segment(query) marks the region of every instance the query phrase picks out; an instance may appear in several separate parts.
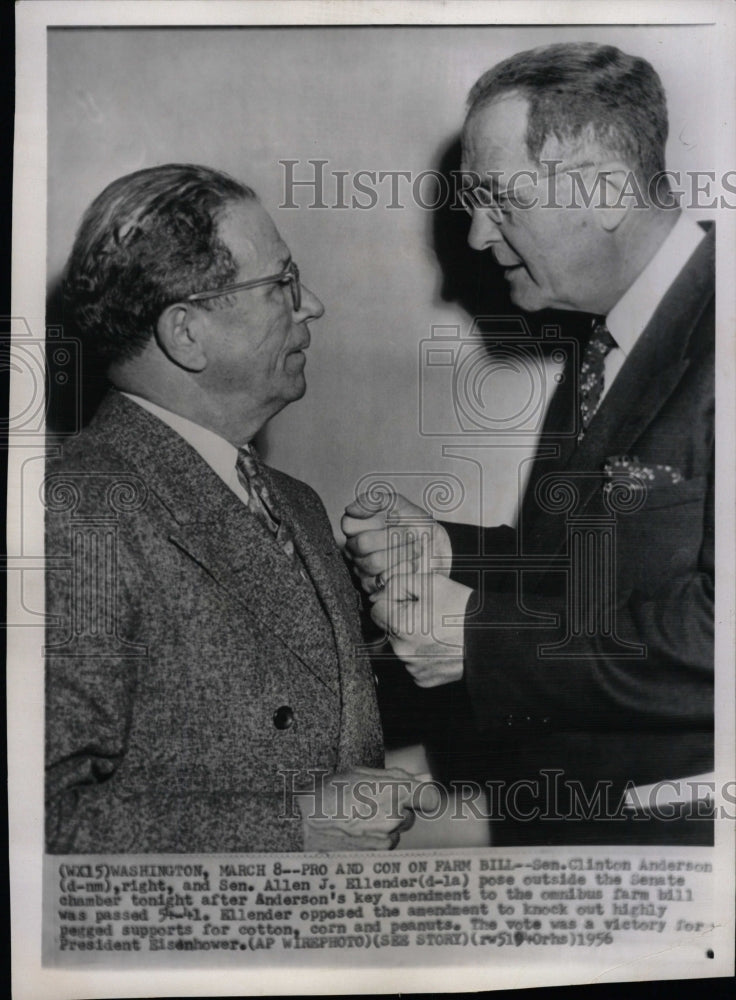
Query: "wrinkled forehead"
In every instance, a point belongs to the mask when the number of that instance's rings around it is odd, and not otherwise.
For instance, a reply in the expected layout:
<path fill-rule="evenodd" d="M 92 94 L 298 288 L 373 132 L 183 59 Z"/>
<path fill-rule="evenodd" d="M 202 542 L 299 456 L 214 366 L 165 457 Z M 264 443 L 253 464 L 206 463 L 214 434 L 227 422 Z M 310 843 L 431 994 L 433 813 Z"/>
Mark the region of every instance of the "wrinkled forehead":
<path fill-rule="evenodd" d="M 250 278 L 278 272 L 283 269 L 290 257 L 290 252 L 269 214 L 256 199 L 231 203 L 223 212 L 218 223 L 218 235 L 230 250 L 244 280 Z"/>
<path fill-rule="evenodd" d="M 526 143 L 528 112 L 528 100 L 515 92 L 510 92 L 472 109 L 465 121 L 462 134 L 462 169 L 482 174 L 487 171 L 507 171 L 512 172 L 531 165 Z"/>

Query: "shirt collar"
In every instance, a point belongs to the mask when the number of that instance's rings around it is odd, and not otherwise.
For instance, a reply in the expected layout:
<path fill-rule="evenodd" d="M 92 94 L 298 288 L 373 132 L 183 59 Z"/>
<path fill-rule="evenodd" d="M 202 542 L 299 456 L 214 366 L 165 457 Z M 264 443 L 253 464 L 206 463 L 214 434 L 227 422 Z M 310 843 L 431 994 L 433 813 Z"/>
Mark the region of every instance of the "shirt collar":
<path fill-rule="evenodd" d="M 704 230 L 685 213 L 681 213 L 676 223 L 657 252 L 637 278 L 615 305 L 606 318 L 606 325 L 619 348 L 628 356 L 666 292 L 705 235 Z"/>
<path fill-rule="evenodd" d="M 124 395 L 165 423 L 197 451 L 203 459 L 226 484 L 232 487 L 237 478 L 236 468 L 237 450 L 230 442 L 214 432 L 178 414 L 135 394 L 123 392 Z"/>

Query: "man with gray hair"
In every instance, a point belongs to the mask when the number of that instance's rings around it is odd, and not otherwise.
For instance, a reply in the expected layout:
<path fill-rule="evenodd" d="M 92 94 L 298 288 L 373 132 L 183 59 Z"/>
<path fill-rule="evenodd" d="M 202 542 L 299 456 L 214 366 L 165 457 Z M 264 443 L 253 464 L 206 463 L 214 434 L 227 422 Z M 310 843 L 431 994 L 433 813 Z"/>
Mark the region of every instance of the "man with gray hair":
<path fill-rule="evenodd" d="M 591 335 L 578 360 L 571 356 L 551 399 L 515 526 L 488 528 L 431 522 L 427 513 L 402 497 L 394 497 L 389 510 L 377 512 L 362 497 L 348 507 L 343 525 L 357 570 L 373 601 L 373 619 L 389 630 L 395 652 L 421 687 L 447 686 L 447 704 L 456 701 L 460 718 L 447 740 L 459 756 L 468 716 L 473 719 L 477 770 L 496 790 L 494 843 L 708 842 L 714 834 L 706 806 L 708 773 L 713 767 L 714 414 L 714 236 L 679 209 L 668 188 L 664 157 L 668 118 L 662 84 L 650 64 L 610 46 L 574 43 L 548 46 L 516 54 L 485 73 L 472 89 L 462 135 L 463 167 L 471 181 L 463 195 L 471 220 L 468 241 L 476 251 L 491 250 L 509 285 L 512 301 L 523 311 L 553 308 L 591 314 Z M 413 537 L 422 521 L 432 532 L 431 550 L 415 552 Z"/>
<path fill-rule="evenodd" d="M 90 424 L 47 469 L 47 611 L 50 617 L 46 651 L 47 848 L 53 853 L 226 852 L 391 848 L 410 821 L 420 783 L 400 769 L 385 770 L 372 671 L 361 652 L 356 597 L 320 500 L 308 486 L 263 464 L 252 441 L 272 416 L 304 394 L 309 321 L 322 316 L 323 305 L 302 283 L 288 248 L 251 189 L 216 170 L 190 165 L 167 165 L 139 171 L 110 184 L 88 209 L 75 240 L 65 280 L 67 316 L 105 364 L 112 387 Z"/>

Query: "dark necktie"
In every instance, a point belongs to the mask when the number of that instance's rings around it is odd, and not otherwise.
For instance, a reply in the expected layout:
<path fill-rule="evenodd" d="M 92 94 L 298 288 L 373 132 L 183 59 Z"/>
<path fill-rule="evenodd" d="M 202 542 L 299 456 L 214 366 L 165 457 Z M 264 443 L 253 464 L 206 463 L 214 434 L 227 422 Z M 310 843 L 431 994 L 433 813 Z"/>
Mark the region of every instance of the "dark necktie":
<path fill-rule="evenodd" d="M 592 333 L 583 353 L 579 379 L 578 394 L 580 417 L 580 429 L 578 435 L 578 442 L 582 440 L 583 436 L 599 405 L 605 384 L 604 371 L 606 357 L 617 344 L 604 323 L 595 321 Z"/>
<path fill-rule="evenodd" d="M 264 479 L 260 460 L 252 445 L 246 444 L 238 449 L 236 468 L 239 481 L 247 496 L 247 508 L 263 522 L 288 557 L 293 567 L 304 575 L 299 557 L 296 551 L 292 534 L 288 525 L 283 519 Z"/>

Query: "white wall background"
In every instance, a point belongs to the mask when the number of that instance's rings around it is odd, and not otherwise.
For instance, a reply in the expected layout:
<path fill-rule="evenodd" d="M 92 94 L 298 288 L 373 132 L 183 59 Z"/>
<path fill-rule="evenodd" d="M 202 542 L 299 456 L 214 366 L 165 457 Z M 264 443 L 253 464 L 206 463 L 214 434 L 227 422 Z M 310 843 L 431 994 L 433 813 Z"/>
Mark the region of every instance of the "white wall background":
<path fill-rule="evenodd" d="M 430 213 L 411 205 L 402 211 L 388 210 L 389 190 L 384 183 L 380 203 L 374 210 L 277 209 L 284 196 L 281 159 L 327 159 L 327 170 L 423 170 L 437 165 L 437 155 L 461 126 L 465 96 L 480 73 L 515 51 L 552 41 L 591 40 L 611 43 L 650 60 L 662 77 L 670 102 L 669 166 L 674 169 L 713 169 L 712 73 L 713 29 L 692 26 L 640 28 L 500 28 L 82 29 L 49 31 L 49 128 L 48 281 L 58 279 L 83 210 L 108 182 L 135 169 L 165 162 L 198 162 L 222 169 L 253 185 L 274 217 L 301 268 L 305 281 L 327 305 L 325 317 L 313 325 L 307 370 L 308 395 L 273 420 L 268 433 L 268 461 L 311 483 L 321 493 L 334 524 L 365 473 L 454 471 L 466 483 L 466 500 L 449 517 L 495 523 L 514 515 L 516 465 L 533 443 L 482 454 L 486 488 L 481 497 L 478 468 L 442 455 L 442 439 L 419 435 L 419 346 L 435 324 L 468 326 L 469 318 L 460 307 L 441 301 L 439 271 L 432 246 Z M 498 406 L 513 408 L 526 383 L 510 373 L 493 378 Z M 455 426 L 450 394 L 438 390 L 429 403 L 436 426 Z M 419 498 L 426 476 L 403 479 L 406 491 Z"/>

